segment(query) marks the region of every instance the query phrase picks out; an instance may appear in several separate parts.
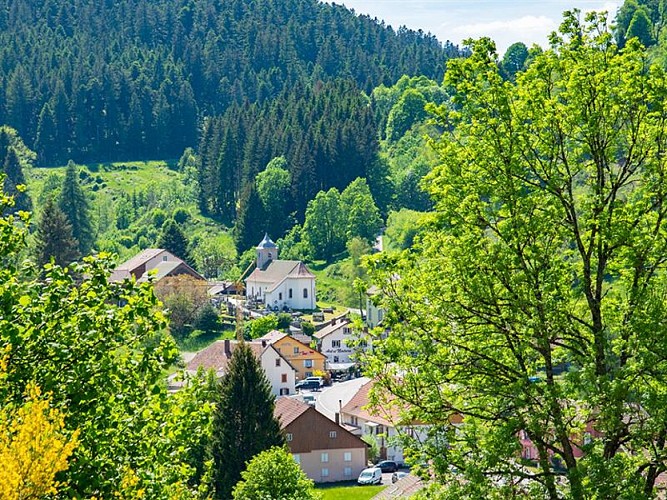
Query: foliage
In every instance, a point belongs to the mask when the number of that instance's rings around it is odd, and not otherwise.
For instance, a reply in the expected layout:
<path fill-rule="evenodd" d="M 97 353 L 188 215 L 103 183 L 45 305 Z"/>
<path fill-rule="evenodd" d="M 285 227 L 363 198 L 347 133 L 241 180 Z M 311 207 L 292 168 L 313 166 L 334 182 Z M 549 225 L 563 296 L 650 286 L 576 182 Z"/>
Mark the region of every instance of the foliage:
<path fill-rule="evenodd" d="M 359 238 L 369 243 L 374 243 L 376 237 L 380 232 L 383 222 L 367 183 L 365 179 L 361 178 L 357 178 L 344 189 L 340 197 L 340 208 L 342 215 L 346 220 L 345 229 L 346 240 L 349 241 L 355 238 Z"/>
<path fill-rule="evenodd" d="M 164 224 L 157 241 L 157 247 L 167 250 L 190 265 L 193 261 L 189 248 L 189 242 L 181 227 L 173 219 L 169 219 Z"/>
<path fill-rule="evenodd" d="M 423 217 L 423 213 L 418 212 L 404 208 L 398 211 L 394 211 L 390 212 L 387 222 L 387 228 L 384 234 L 384 239 L 385 249 L 396 250 L 406 250 L 412 246 L 420 230 L 419 222 Z"/>
<path fill-rule="evenodd" d="M 194 327 L 201 328 L 196 326 L 201 317 L 203 311 L 210 302 L 207 291 L 207 284 L 199 279 L 184 274 L 166 277 L 157 282 L 154 287 L 156 296 L 162 301 L 169 314 L 169 329 L 173 336 L 180 340 L 187 336 Z"/>
<path fill-rule="evenodd" d="M 58 202 L 59 207 L 66 216 L 72 228 L 72 233 L 78 244 L 78 248 L 81 255 L 88 255 L 94 246 L 94 233 L 91 220 L 90 211 L 90 204 L 86 194 L 81 186 L 78 173 L 80 169 L 70 160 L 66 170 Z"/>
<path fill-rule="evenodd" d="M 509 79 L 514 80 L 518 72 L 524 70 L 526 62 L 528 59 L 528 49 L 524 43 L 520 42 L 516 42 L 508 47 L 503 57 L 501 64 L 501 70 L 504 76 Z"/>
<path fill-rule="evenodd" d="M 279 237 L 283 235 L 288 226 L 289 220 L 288 214 L 291 180 L 291 176 L 288 170 L 288 166 L 284 157 L 278 157 L 271 160 L 264 171 L 258 173 L 255 180 L 257 187 L 257 193 L 262 203 L 265 215 L 267 219 L 267 230 L 275 237 Z"/>
<path fill-rule="evenodd" d="M 16 211 L 30 211 L 32 207 L 32 201 L 26 190 L 26 183 L 21 163 L 17 151 L 11 146 L 7 148 L 7 153 L 4 159 L 3 169 L 4 177 L 4 190 L 6 194 L 12 196 L 14 200 L 14 205 L 13 209 Z"/>
<path fill-rule="evenodd" d="M 194 386 L 180 398 L 168 397 L 163 381 L 164 371 L 175 359 L 177 351 L 170 337 L 159 334 L 167 324 L 149 284 L 138 286 L 130 280 L 119 283 L 108 283 L 111 262 L 108 255 L 84 258 L 84 262 L 65 269 L 47 263 L 42 271 L 43 279 L 30 278 L 35 269 L 27 262 L 17 268 L 15 255 L 24 248 L 26 217 L 19 221 L 15 216 L 0 218 L 0 256 L 4 264 L 0 271 L 0 291 L 3 313 L 0 317 L 0 349 L 8 353 L 6 364 L 7 372 L 0 385 L 0 407 L 19 406 L 31 380 L 48 394 L 52 407 L 64 417 L 63 435 L 72 442 L 78 432 L 78 443 L 71 456 L 68 469 L 59 473 L 59 496 L 112 498 L 127 478 L 148 497 L 157 498 L 191 496 L 197 488 L 197 471 L 205 468 L 191 452 L 207 430 L 207 407 L 202 400 L 187 399 L 199 389 Z M 9 201 L 2 197 L 0 205 L 3 209 Z M 188 418 L 181 418 L 187 406 Z"/>
<path fill-rule="evenodd" d="M 67 469 L 69 458 L 77 444 L 78 431 L 68 436 L 64 433 L 64 418 L 61 412 L 50 407 L 49 401 L 41 396 L 39 388 L 33 385 L 27 385 L 27 401 L 17 408 L 0 407 L 0 462 L 3 466 L 0 470 L 0 498 L 7 500 L 16 500 L 41 497 L 56 494 L 59 485 L 56 479 L 56 474 Z"/>
<path fill-rule="evenodd" d="M 246 335 L 250 339 L 256 339 L 265 335 L 271 331 L 277 329 L 279 324 L 278 316 L 274 314 L 270 314 L 252 320 L 245 323 Z"/>
<path fill-rule="evenodd" d="M 369 500 L 377 495 L 387 487 L 380 485 L 374 486 L 360 486 L 355 484 L 342 486 L 327 484 L 319 484 L 317 487 L 317 492 L 321 494 L 322 500 Z"/>
<path fill-rule="evenodd" d="M 667 80 L 662 69 L 648 65 L 646 52 L 635 39 L 619 50 L 608 31 L 604 16 L 590 13 L 582 23 L 577 12 L 568 12 L 551 49 L 539 54 L 514 83 L 502 80 L 493 44 L 486 38 L 474 43 L 472 57 L 449 64 L 446 82 L 455 91 L 454 110 L 444 106 L 433 109 L 445 133 L 434 143 L 442 163 L 426 178 L 436 209 L 419 242 L 399 256 L 383 256 L 371 261 L 371 271 L 381 288 L 386 325 L 393 329 L 387 340 L 376 340 L 368 372 L 411 407 L 404 416 L 433 424 L 425 442 L 413 445 L 415 462 L 430 462 L 435 476 L 444 489 L 442 498 L 505 498 L 515 495 L 554 498 L 636 498 L 653 496 L 657 474 L 665 470 L 665 362 L 667 350 L 661 330 L 667 311 L 664 293 L 667 248 L 665 158 Z M 522 436 L 530 440 L 538 454 L 530 469 L 520 464 Z M 455 431 L 446 423 L 461 416 L 464 422 Z"/>
<path fill-rule="evenodd" d="M 231 495 L 233 488 L 241 478 L 246 462 L 259 453 L 274 446 L 281 446 L 285 443 L 279 424 L 274 415 L 274 397 L 265 374 L 250 348 L 244 341 L 235 346 L 225 375 L 220 382 L 216 400 L 216 407 L 213 419 L 213 429 L 211 441 L 211 454 L 213 461 L 212 483 L 214 487 L 215 498 L 227 500 Z"/>
<path fill-rule="evenodd" d="M 370 434 L 361 435 L 361 439 L 368 445 L 368 458 L 370 462 L 375 463 L 380 455 L 380 448 L 379 443 L 374 435 Z"/>
<path fill-rule="evenodd" d="M 59 266 L 66 266 L 80 257 L 77 240 L 73 236 L 72 227 L 65 215 L 52 198 L 48 198 L 42 208 L 40 216 L 36 226 L 34 250 L 35 260 L 40 267 L 49 262 L 53 258 L 55 264 Z"/>
<path fill-rule="evenodd" d="M 314 483 L 306 475 L 287 449 L 283 447 L 273 447 L 254 456 L 247 464 L 246 470 L 241 473 L 242 480 L 235 485 L 232 494 L 233 499 L 246 500 L 263 500 L 267 498 L 285 500 L 313 500 L 319 498 L 314 489 Z"/>
<path fill-rule="evenodd" d="M 345 243 L 345 228 L 346 222 L 340 206 L 340 194 L 337 189 L 331 187 L 330 191 L 320 191 L 315 198 L 308 203 L 303 228 L 303 235 L 307 239 L 310 250 L 315 258 L 330 259 L 335 255 L 343 251 Z"/>
<path fill-rule="evenodd" d="M 303 334 L 307 335 L 311 337 L 314 335 L 315 331 L 315 327 L 311 322 L 307 321 L 302 321 L 301 324 L 301 329 L 303 333 Z"/>

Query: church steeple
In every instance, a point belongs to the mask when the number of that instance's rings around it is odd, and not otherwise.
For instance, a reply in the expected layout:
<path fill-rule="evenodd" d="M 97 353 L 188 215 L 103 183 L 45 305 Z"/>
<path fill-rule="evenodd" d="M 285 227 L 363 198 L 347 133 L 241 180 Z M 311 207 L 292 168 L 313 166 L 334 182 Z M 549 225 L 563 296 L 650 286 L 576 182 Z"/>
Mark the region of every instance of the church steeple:
<path fill-rule="evenodd" d="M 276 244 L 272 241 L 267 232 L 262 240 L 256 248 L 257 262 L 257 269 L 263 269 L 273 260 L 278 259 L 278 248 Z"/>

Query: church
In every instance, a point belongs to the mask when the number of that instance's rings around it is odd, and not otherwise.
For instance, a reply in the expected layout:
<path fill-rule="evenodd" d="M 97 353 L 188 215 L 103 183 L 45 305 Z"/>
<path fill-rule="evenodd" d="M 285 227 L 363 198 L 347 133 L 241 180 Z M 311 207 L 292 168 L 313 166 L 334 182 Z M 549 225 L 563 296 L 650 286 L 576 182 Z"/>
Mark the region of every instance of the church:
<path fill-rule="evenodd" d="M 315 276 L 302 261 L 284 260 L 278 259 L 278 246 L 266 235 L 256 248 L 257 261 L 255 270 L 245 279 L 246 299 L 264 303 L 266 307 L 276 311 L 288 309 L 301 310 L 312 310 L 316 308 Z"/>

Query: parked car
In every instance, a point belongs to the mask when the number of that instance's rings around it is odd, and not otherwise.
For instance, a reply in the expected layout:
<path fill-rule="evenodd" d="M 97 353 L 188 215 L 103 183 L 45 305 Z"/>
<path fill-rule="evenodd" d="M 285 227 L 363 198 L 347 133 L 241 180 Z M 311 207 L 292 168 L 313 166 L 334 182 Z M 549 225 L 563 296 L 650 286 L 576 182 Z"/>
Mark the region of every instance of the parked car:
<path fill-rule="evenodd" d="M 315 396 L 314 396 L 311 394 L 306 394 L 302 396 L 303 401 L 309 405 L 314 407 L 316 405 L 316 401 Z"/>
<path fill-rule="evenodd" d="M 317 376 L 310 376 L 303 380 L 308 381 L 314 381 L 318 382 L 319 386 L 322 387 L 325 385 L 325 381 L 323 377 Z"/>
<path fill-rule="evenodd" d="M 360 474 L 357 481 L 358 485 L 378 485 L 382 483 L 382 470 L 377 467 L 372 467 L 363 470 Z"/>
<path fill-rule="evenodd" d="M 295 385 L 295 389 L 298 390 L 319 390 L 321 386 L 320 385 L 318 381 L 310 380 L 302 380 Z"/>
<path fill-rule="evenodd" d="M 396 483 L 396 482 L 404 477 L 405 477 L 410 474 L 409 473 L 404 471 L 397 471 L 399 472 L 394 472 L 392 475 L 392 483 Z"/>
<path fill-rule="evenodd" d="M 388 460 L 384 460 L 376 464 L 375 467 L 380 468 L 383 473 L 386 472 L 394 472 L 398 471 L 398 465 L 396 462 Z"/>

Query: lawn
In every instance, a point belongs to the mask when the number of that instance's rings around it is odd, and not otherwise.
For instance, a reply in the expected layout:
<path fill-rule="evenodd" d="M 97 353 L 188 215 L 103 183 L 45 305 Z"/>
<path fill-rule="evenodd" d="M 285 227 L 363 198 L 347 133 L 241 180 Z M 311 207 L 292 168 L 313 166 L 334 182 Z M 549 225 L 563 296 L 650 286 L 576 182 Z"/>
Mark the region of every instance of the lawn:
<path fill-rule="evenodd" d="M 375 486 L 359 486 L 354 483 L 346 483 L 342 487 L 339 482 L 335 485 L 331 486 L 318 486 L 316 491 L 322 495 L 322 500 L 368 500 L 370 499 L 382 491 L 386 486 L 381 485 Z"/>

